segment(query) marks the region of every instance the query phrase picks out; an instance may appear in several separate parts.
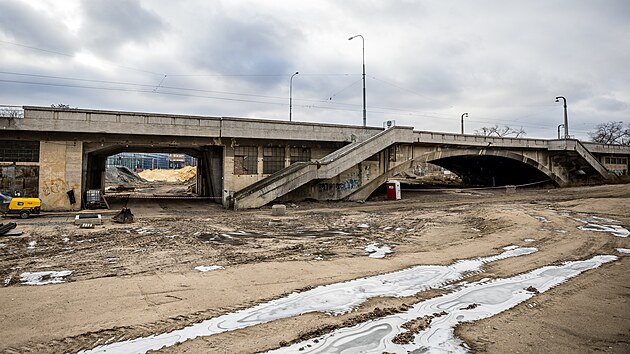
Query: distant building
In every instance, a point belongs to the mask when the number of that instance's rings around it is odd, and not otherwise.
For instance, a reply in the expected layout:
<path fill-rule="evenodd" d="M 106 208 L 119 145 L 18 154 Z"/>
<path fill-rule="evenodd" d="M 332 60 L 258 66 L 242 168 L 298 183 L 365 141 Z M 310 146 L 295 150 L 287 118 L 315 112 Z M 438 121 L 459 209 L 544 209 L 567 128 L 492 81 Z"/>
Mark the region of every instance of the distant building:
<path fill-rule="evenodd" d="M 152 169 L 178 169 L 188 165 L 196 166 L 196 158 L 183 154 L 148 153 L 120 153 L 108 157 L 106 164 L 108 166 L 124 166 L 137 171 Z"/>

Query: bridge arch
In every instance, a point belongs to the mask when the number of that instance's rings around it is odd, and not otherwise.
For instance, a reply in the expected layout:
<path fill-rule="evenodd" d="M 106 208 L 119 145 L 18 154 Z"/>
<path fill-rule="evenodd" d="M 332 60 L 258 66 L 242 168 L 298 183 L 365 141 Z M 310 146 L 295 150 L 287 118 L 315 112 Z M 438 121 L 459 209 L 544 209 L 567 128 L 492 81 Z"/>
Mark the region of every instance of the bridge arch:
<path fill-rule="evenodd" d="M 417 162 L 428 162 L 445 168 L 457 174 L 466 184 L 491 186 L 506 185 L 513 185 L 547 181 L 559 186 L 564 185 L 566 181 L 535 159 L 519 153 L 507 150 L 480 148 L 476 149 L 442 148 L 442 149 L 429 152 L 413 159 Z"/>

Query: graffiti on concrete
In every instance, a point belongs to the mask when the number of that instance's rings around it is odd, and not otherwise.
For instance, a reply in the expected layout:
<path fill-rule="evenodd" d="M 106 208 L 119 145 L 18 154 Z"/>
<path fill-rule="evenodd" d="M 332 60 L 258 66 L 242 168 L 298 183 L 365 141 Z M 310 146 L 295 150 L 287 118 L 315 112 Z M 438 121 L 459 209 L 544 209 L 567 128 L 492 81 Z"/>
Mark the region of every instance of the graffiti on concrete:
<path fill-rule="evenodd" d="M 359 181 L 355 179 L 349 179 L 339 183 L 322 183 L 318 184 L 319 192 L 329 192 L 331 191 L 344 192 L 355 189 L 359 187 Z"/>
<path fill-rule="evenodd" d="M 48 196 L 52 194 L 65 193 L 70 190 L 77 189 L 79 188 L 79 184 L 77 183 L 71 185 L 63 179 L 59 178 L 55 178 L 48 181 L 44 181 L 42 185 L 42 191 L 43 195 Z"/>

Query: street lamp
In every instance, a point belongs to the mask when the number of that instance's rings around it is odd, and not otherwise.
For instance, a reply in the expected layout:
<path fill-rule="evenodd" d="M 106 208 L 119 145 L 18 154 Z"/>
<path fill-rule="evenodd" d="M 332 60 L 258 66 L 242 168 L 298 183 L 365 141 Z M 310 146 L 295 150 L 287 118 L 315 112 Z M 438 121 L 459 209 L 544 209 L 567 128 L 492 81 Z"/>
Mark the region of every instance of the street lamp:
<path fill-rule="evenodd" d="M 559 124 L 557 128 L 557 135 L 559 140 L 561 137 L 560 128 L 565 126 L 563 125 L 565 124 Z"/>
<path fill-rule="evenodd" d="M 351 40 L 358 37 L 361 37 L 362 41 L 362 50 L 363 68 L 363 72 L 362 76 L 363 82 L 363 126 L 366 127 L 366 94 L 365 73 L 365 63 L 364 38 L 363 36 L 359 34 L 348 38 L 348 40 Z"/>
<path fill-rule="evenodd" d="M 292 121 L 292 81 L 294 76 L 300 73 L 296 71 L 295 73 L 291 75 L 290 80 L 290 108 L 289 117 L 289 121 Z"/>
<path fill-rule="evenodd" d="M 567 109 L 567 105 L 566 98 L 562 96 L 557 96 L 555 102 L 559 102 L 559 99 L 562 99 L 564 104 L 564 138 L 567 139 L 569 138 L 568 124 Z"/>
<path fill-rule="evenodd" d="M 468 117 L 468 113 L 463 113 L 461 116 L 461 133 L 463 136 L 464 132 L 464 117 Z"/>

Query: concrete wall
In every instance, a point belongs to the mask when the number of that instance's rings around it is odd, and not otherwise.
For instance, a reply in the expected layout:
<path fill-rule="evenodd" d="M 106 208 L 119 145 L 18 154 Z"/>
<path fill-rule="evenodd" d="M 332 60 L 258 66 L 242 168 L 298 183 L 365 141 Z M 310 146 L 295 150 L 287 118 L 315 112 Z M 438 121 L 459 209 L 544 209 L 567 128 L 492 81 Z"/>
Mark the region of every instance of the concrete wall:
<path fill-rule="evenodd" d="M 337 176 L 330 179 L 324 180 L 310 187 L 309 193 L 305 197 L 321 200 L 336 200 L 343 199 L 357 190 L 363 185 L 367 183 L 379 175 L 378 171 L 381 169 L 381 161 L 365 161 L 348 169 Z"/>
<path fill-rule="evenodd" d="M 42 201 L 42 210 L 46 211 L 67 210 L 80 210 L 81 202 L 82 160 L 82 144 L 78 142 L 58 141 L 42 141 L 40 145 L 39 196 Z M 67 192 L 73 189 L 77 203 L 71 206 Z"/>
<path fill-rule="evenodd" d="M 263 174 L 263 147 L 283 147 L 285 150 L 285 160 L 284 167 L 290 166 L 290 149 L 293 147 L 306 148 L 310 148 L 312 161 L 319 159 L 327 155 L 343 145 L 343 143 L 331 143 L 325 144 L 306 141 L 297 143 L 277 140 L 266 141 L 247 139 L 232 139 L 232 143 L 225 148 L 224 171 L 224 189 L 226 194 L 238 191 L 252 184 L 265 178 L 270 174 Z M 235 146 L 255 146 L 258 148 L 257 167 L 257 174 L 249 175 L 234 175 L 234 151 Z"/>

